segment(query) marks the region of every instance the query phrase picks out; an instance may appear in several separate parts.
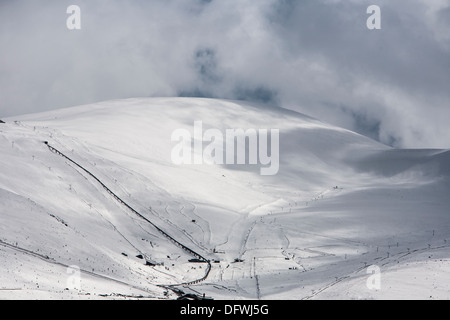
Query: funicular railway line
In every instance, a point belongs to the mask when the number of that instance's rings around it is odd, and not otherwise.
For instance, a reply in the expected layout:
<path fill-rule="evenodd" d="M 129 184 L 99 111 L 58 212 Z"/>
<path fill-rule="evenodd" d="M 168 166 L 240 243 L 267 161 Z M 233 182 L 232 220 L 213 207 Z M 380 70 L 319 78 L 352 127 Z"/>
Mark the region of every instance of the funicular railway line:
<path fill-rule="evenodd" d="M 50 151 L 64 158 L 69 161 L 89 175 L 93 179 L 103 187 L 113 198 L 132 212 L 139 217 L 151 225 L 160 233 L 168 239 L 173 243 L 189 254 L 196 258 L 199 262 L 203 262 L 207 264 L 206 270 L 204 275 L 200 278 L 190 281 L 178 284 L 166 285 L 159 285 L 162 287 L 168 288 L 172 290 L 177 293 L 180 293 L 180 290 L 176 289 L 176 286 L 196 284 L 205 280 L 208 276 L 211 270 L 211 262 L 207 259 L 197 252 L 191 249 L 177 240 L 159 227 L 147 218 L 141 214 L 133 208 L 110 189 L 96 176 L 83 166 L 78 163 L 45 141 L 44 143 L 46 144 Z"/>

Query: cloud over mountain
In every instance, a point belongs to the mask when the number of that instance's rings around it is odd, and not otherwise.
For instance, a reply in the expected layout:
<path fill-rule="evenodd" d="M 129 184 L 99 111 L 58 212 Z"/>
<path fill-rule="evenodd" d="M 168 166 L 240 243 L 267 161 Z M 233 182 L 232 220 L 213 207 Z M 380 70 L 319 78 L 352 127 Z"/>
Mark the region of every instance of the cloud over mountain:
<path fill-rule="evenodd" d="M 394 146 L 411 147 L 448 147 L 450 131 L 447 121 L 450 115 L 450 39 L 449 35 L 450 5 L 448 1 L 345 1 L 333 0 L 277 1 L 273 0 L 247 1 L 154 0 L 150 1 L 19 1 L 0 1 L 0 116 L 8 116 L 110 99 L 140 96 L 200 96 L 263 101 L 307 113 L 327 121 L 362 133 Z M 68 30 L 66 26 L 66 9 L 71 3 L 81 7 L 81 30 Z M 381 9 L 381 30 L 367 30 L 367 6 L 377 4 Z"/>

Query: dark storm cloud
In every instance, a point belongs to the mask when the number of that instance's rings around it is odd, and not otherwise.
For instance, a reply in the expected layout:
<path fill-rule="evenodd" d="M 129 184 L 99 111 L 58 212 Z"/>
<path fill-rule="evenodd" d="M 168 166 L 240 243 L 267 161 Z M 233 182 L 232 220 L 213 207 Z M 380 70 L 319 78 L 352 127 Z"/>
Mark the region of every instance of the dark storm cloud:
<path fill-rule="evenodd" d="M 251 100 L 276 104 L 313 115 L 327 121 L 365 134 L 395 146 L 422 147 L 450 147 L 450 131 L 447 121 L 450 117 L 450 0 L 345 1 L 333 0 L 253 0 L 204 1 L 200 0 L 105 1 L 34 1 L 0 1 L 0 116 L 21 114 L 109 99 L 145 96 L 197 96 Z M 82 30 L 70 31 L 66 28 L 66 8 L 72 4 L 81 6 Z M 367 7 L 373 4 L 381 6 L 382 30 L 367 30 Z"/>

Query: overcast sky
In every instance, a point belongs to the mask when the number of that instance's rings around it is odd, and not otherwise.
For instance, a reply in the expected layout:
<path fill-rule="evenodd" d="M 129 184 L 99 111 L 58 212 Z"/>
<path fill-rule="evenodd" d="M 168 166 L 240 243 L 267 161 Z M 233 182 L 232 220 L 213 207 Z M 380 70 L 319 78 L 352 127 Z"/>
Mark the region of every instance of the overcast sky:
<path fill-rule="evenodd" d="M 367 135 L 396 147 L 427 147 L 450 148 L 450 0 L 291 0 L 91 0 L 87 1 L 43 0 L 0 0 L 0 117 L 11 116 L 117 98 L 156 96 L 196 96 L 263 101 L 309 114 L 323 120 Z M 369 30 L 366 25 L 367 7 L 373 4 L 381 7 L 381 30 Z M 81 7 L 81 30 L 68 30 L 66 9 L 71 3 Z"/>

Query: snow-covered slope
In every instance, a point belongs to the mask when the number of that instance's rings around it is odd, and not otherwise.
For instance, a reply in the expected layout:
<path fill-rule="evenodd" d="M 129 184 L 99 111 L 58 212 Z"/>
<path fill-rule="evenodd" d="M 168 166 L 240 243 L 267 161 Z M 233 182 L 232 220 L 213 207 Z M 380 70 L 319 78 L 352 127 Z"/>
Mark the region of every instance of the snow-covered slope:
<path fill-rule="evenodd" d="M 206 280 L 194 285 L 178 287 L 185 292 L 200 292 L 216 298 L 246 299 L 361 298 L 450 298 L 450 283 L 446 281 L 450 266 L 450 203 L 449 199 L 450 152 L 446 150 L 396 150 L 357 134 L 284 109 L 233 101 L 186 98 L 141 98 L 106 102 L 7 119 L 0 129 L 0 298 L 74 298 L 125 297 L 174 298 L 173 292 L 157 285 L 177 284 L 203 278 L 207 264 L 188 262 L 193 256 L 166 238 L 151 225 L 114 199 L 95 179 L 66 159 L 50 151 L 44 140 L 87 169 L 130 206 L 181 243 L 210 260 L 212 268 Z M 176 129 L 193 131 L 194 121 L 202 121 L 203 129 L 280 129 L 280 165 L 277 175 L 261 175 L 257 165 L 176 165 L 171 160 L 171 153 L 176 143 L 170 139 Z M 368 268 L 372 264 L 380 269 L 380 289 L 370 289 Z"/>

